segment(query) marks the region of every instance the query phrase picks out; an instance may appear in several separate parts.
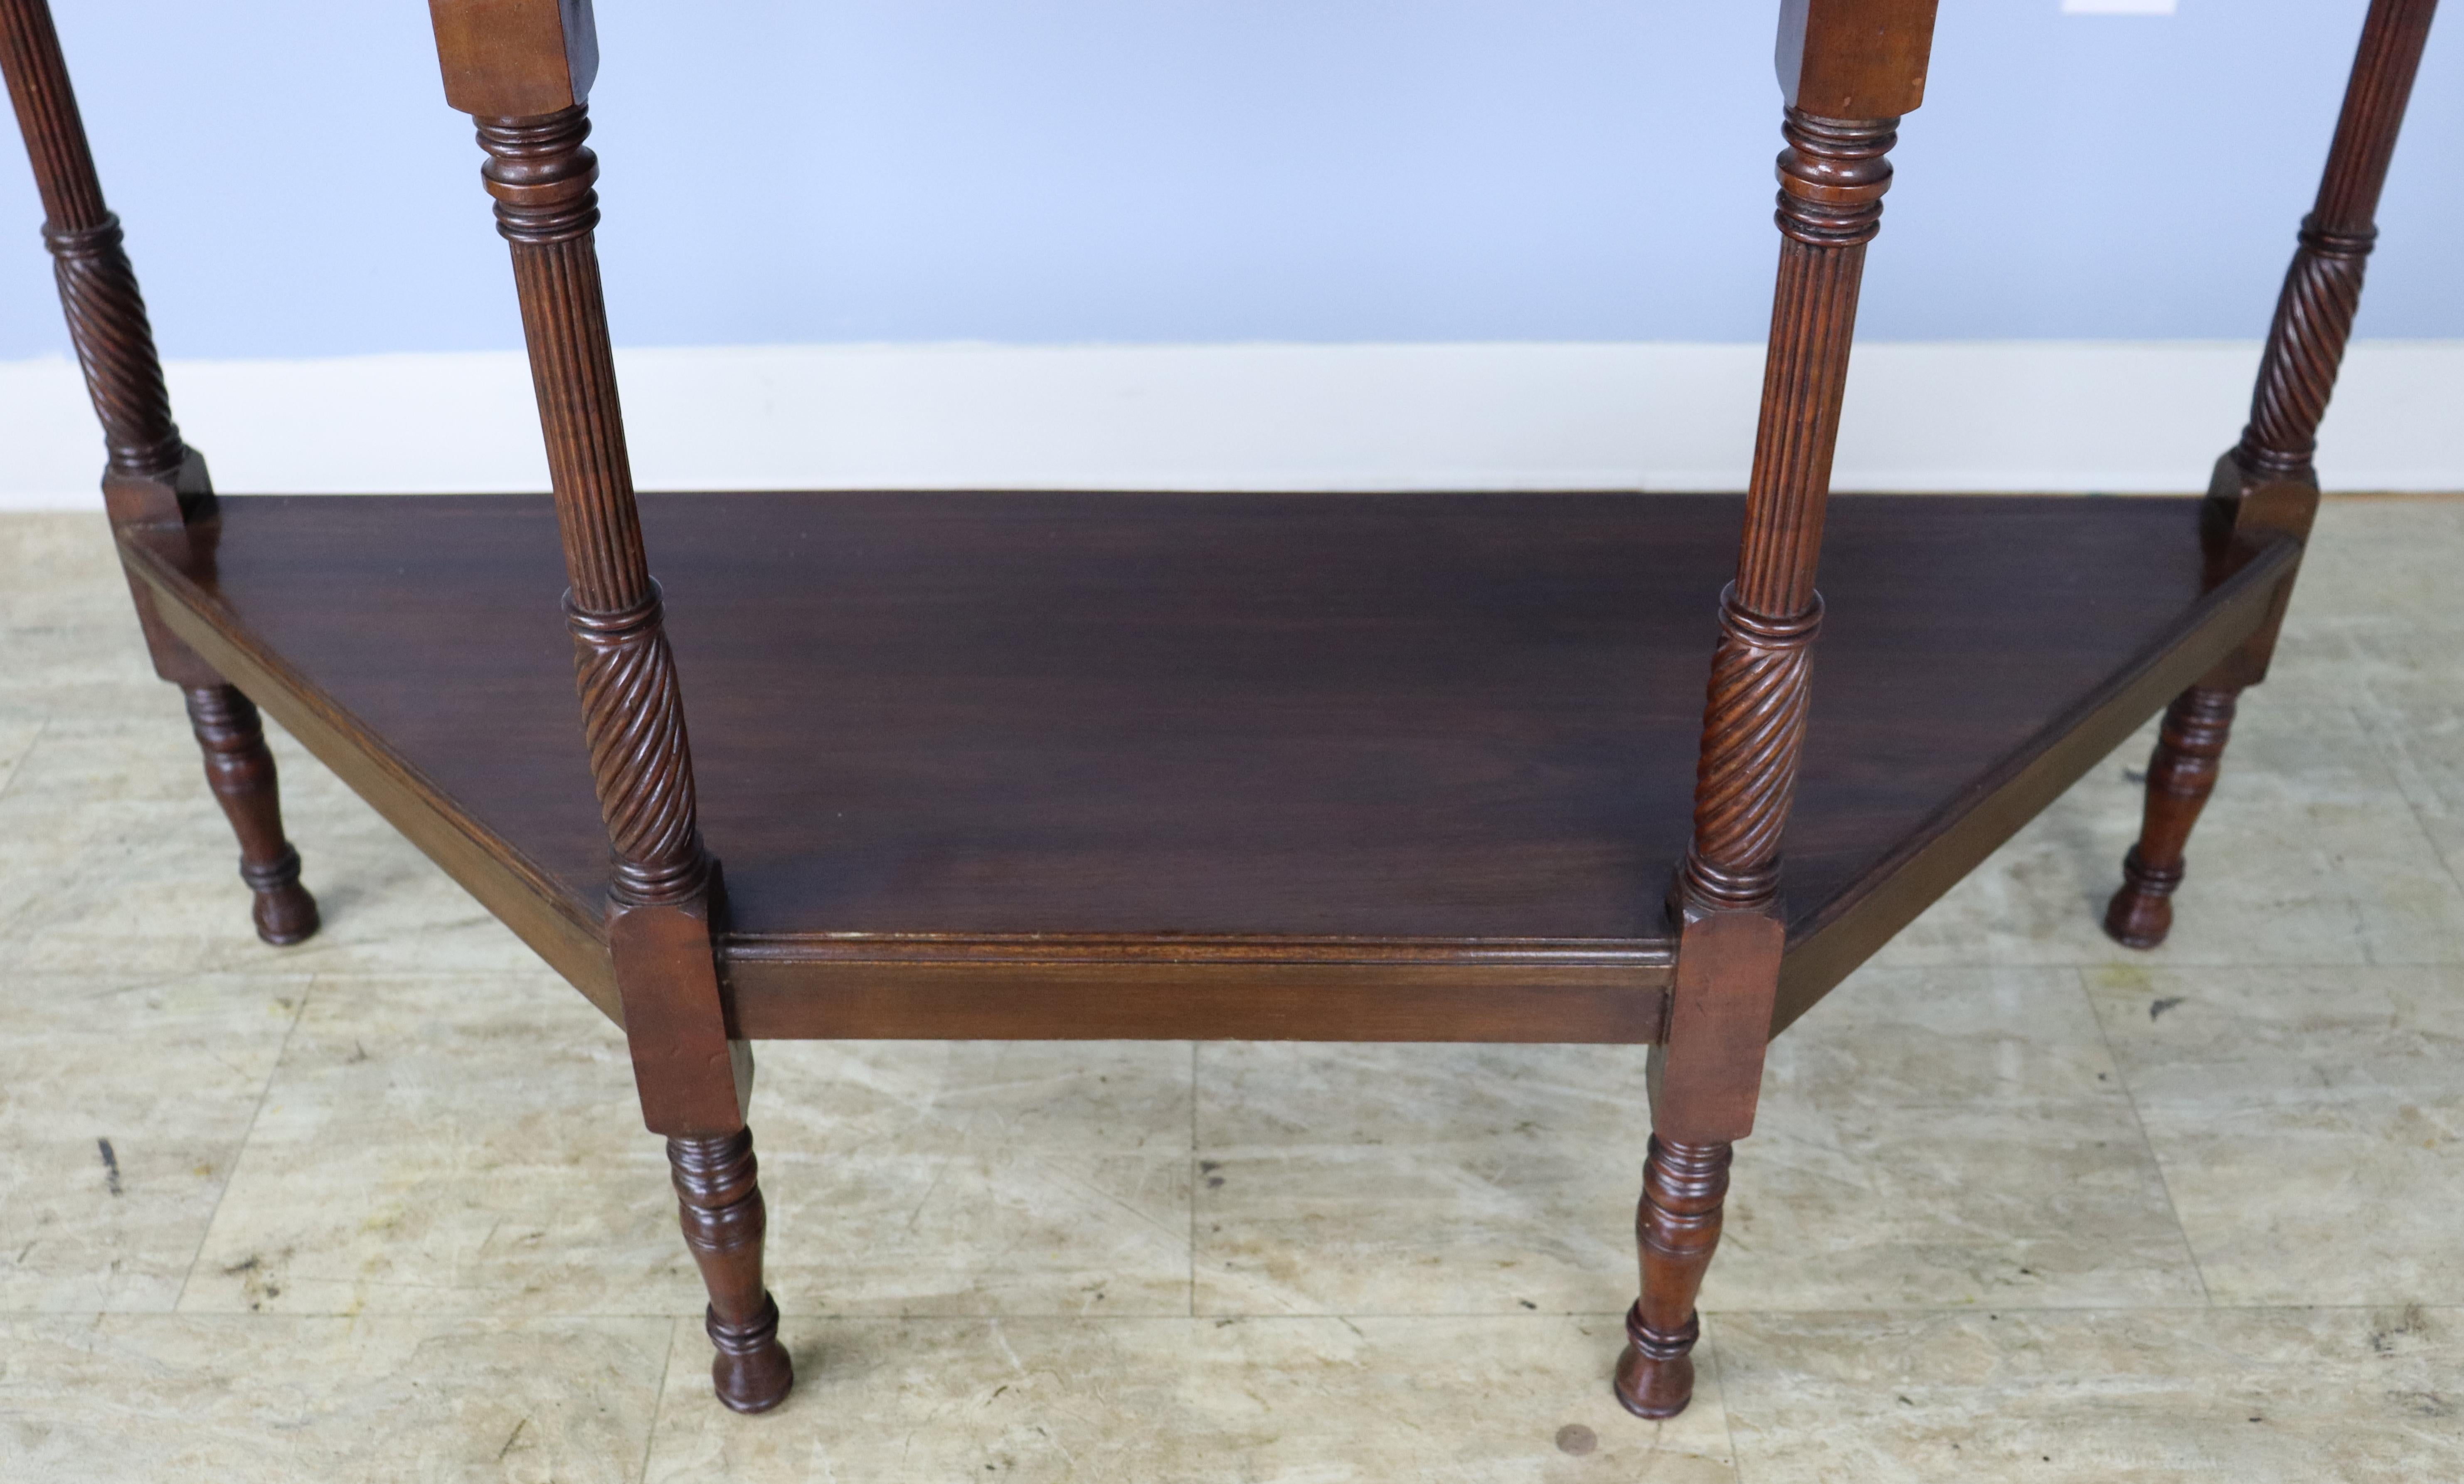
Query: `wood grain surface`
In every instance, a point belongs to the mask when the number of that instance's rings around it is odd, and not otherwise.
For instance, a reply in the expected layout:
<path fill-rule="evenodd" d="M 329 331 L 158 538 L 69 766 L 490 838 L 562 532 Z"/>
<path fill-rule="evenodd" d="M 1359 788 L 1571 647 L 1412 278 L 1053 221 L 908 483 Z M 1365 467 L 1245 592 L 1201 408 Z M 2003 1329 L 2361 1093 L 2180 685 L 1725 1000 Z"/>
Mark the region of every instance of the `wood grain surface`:
<path fill-rule="evenodd" d="M 1716 597 L 1732 567 L 1743 499 L 1731 495 L 767 492 L 644 496 L 695 737 L 705 835 L 728 872 L 730 962 L 779 1015 L 808 964 L 844 993 L 903 962 L 948 979 L 952 962 L 1081 983 L 1164 981 L 1184 966 L 1381 961 L 1398 983 L 1512 984 L 1512 966 L 1613 966 L 1634 991 L 1666 984 L 1665 895 L 1684 840 Z M 2197 634 L 2229 646 L 2217 616 L 2274 578 L 2267 563 L 2204 597 L 2196 499 L 1843 495 L 1833 503 L 1824 561 L 1830 608 L 1782 883 L 1793 938 L 1819 935 L 2094 712 Z M 555 586 L 562 567 L 550 502 L 539 496 L 227 497 L 217 544 L 145 567 L 205 623 L 239 634 L 367 737 L 511 862 L 503 879 L 546 883 L 573 923 L 596 919 L 608 872 Z M 790 1034 L 869 1034 L 844 1021 L 803 1024 Z M 2025 812 L 1962 848 L 1990 848 Z"/>

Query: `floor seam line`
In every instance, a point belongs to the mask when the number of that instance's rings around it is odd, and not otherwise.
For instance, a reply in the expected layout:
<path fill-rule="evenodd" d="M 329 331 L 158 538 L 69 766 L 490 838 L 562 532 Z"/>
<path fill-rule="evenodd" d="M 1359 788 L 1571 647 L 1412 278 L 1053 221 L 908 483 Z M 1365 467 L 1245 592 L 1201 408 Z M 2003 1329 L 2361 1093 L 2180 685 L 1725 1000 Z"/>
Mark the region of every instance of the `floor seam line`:
<path fill-rule="evenodd" d="M 2392 721 L 2390 717 L 2375 714 L 2381 704 L 2365 689 L 2363 698 L 2347 708 L 2365 743 L 2386 769 L 2397 797 L 2402 800 L 2422 840 L 2452 883 L 2464 891 L 2464 876 L 2459 876 L 2454 862 L 2431 831 L 2411 790 L 2408 788 L 2398 759 L 2378 735 L 2378 723 Z M 2390 733 L 2399 729 L 2389 726 Z"/>
<path fill-rule="evenodd" d="M 1725 1347 L 1715 1323 L 1713 1327 L 1710 1356 L 1715 1383 L 1719 1388 L 1724 1438 L 1727 1442 L 1731 1471 L 1739 1484 L 1745 1484 L 1746 1477 L 1741 1454 L 1736 1445 L 1733 1423 L 1735 1410 L 1725 1374 Z"/>
<path fill-rule="evenodd" d="M 2199 1284 L 2205 1308 L 2217 1307 L 2195 1245 L 2183 1218 L 2163 1158 L 2147 1129 L 2128 1076 L 2088 986 L 2086 967 L 2075 968 L 2078 989 L 2114 1068 L 2114 1074 L 2158 1178 L 2170 1215 Z"/>
<path fill-rule="evenodd" d="M 9 797 L 35 751 L 44 741 L 55 719 L 52 711 L 47 709 L 36 725 L 35 731 L 5 776 L 0 776 L 0 800 L 4 800 Z"/>
<path fill-rule="evenodd" d="M 278 1078 L 292 1041 L 318 985 L 319 975 L 311 972 L 300 992 L 299 999 L 276 1051 L 245 1129 L 241 1134 L 229 1169 L 200 1234 L 198 1246 L 169 1311 L 179 1314 L 203 1259 L 222 1206 L 226 1203 L 270 1096 L 274 1081 Z"/>
<path fill-rule="evenodd" d="M 666 1416 L 666 1388 L 672 1366 L 673 1352 L 678 1342 L 677 1326 L 685 1321 L 682 1317 L 671 1317 L 668 1342 L 659 1378 L 653 1396 L 651 1426 L 647 1431 L 641 1466 L 637 1473 L 637 1484 L 647 1484 L 649 1473 L 655 1452 L 656 1442 Z"/>
<path fill-rule="evenodd" d="M 1188 1315 L 1193 1320 L 1199 1318 L 1196 1300 L 1198 1230 L 1199 1219 L 1197 1209 L 1202 1179 L 1199 1155 L 1199 1115 L 1200 1041 L 1193 1040 L 1190 1044 L 1189 1121 L 1190 1138 L 1189 1142 Z"/>

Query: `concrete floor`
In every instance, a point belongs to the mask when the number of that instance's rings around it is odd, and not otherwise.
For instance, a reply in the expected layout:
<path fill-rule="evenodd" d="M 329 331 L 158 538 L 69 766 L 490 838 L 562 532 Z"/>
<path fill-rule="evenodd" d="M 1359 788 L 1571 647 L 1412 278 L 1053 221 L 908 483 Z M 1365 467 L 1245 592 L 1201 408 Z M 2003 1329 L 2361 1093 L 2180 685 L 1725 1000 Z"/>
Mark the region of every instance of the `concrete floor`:
<path fill-rule="evenodd" d="M 1630 1221 L 1645 1128 L 1639 1051 L 1157 1043 L 766 1045 L 754 1114 L 771 1208 L 771 1275 L 803 1381 L 780 1413 L 737 1419 L 712 1399 L 697 1282 L 676 1234 L 659 1144 L 641 1130 L 618 1034 L 286 738 L 277 738 L 290 818 L 329 926 L 307 947 L 259 947 L 173 692 L 146 674 L 99 516 L 0 516 L 0 1478 L 11 1480 L 1032 1480 L 2286 1481 L 2464 1478 L 2464 499 L 2332 500 L 2273 682 L 2249 699 L 2167 949 L 2131 955 L 2094 926 L 2134 825 L 2145 736 L 2107 762 L 1773 1048 L 1760 1132 L 1740 1149 L 1726 1241 L 1707 1289 L 1698 1404 L 1658 1428 L 1618 1412 L 1604 1385 L 1635 1278 Z"/>

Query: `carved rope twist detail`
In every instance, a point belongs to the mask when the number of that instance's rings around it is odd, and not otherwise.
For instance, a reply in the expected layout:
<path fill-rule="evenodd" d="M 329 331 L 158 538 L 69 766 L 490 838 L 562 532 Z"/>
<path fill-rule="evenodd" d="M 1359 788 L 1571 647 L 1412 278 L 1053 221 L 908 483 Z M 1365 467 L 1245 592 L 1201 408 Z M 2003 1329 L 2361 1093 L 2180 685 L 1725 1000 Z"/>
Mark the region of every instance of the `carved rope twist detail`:
<path fill-rule="evenodd" d="M 1811 650 L 1822 618 L 1818 594 L 1812 609 L 1790 620 L 1768 621 L 1744 609 L 1732 583 L 1722 597 L 1722 637 L 1713 659 L 1695 796 L 1694 835 L 1684 864 L 1683 884 L 1690 901 L 1706 907 L 1736 908 L 1762 906 L 1776 895 L 1779 845 L 1793 792 L 1810 703 Z"/>
<path fill-rule="evenodd" d="M 41 0 L 0 0 L 0 57 L 45 209 L 44 240 L 55 259 L 55 282 L 98 418 L 102 423 L 112 469 L 121 474 L 167 479 L 177 475 L 184 459 L 143 298 L 122 244 L 121 224 L 107 210 L 49 9 Z"/>
<path fill-rule="evenodd" d="M 614 854 L 612 894 L 625 905 L 683 902 L 700 892 L 709 870 L 696 827 L 696 799 L 683 709 L 673 658 L 664 632 L 658 590 L 654 582 L 644 601 L 619 614 L 592 614 L 567 602 L 568 619 L 576 641 L 578 680 L 594 782 Z"/>
<path fill-rule="evenodd" d="M 664 634 L 658 588 L 647 573 L 591 234 L 599 220 L 587 108 L 578 105 L 538 118 L 474 120 L 499 231 L 511 245 L 571 586 L 565 604 L 577 645 L 577 671 L 593 777 L 613 855 L 611 895 L 619 905 L 679 904 L 702 893 L 710 865 L 697 834 L 695 791 L 675 662 Z"/>
<path fill-rule="evenodd" d="M 116 216 L 106 213 L 100 225 L 80 230 L 62 230 L 47 226 L 43 237 L 54 257 L 59 295 L 98 418 L 102 425 L 112 469 L 123 474 L 168 479 L 177 475 L 186 453 L 174 421 L 146 311 Z"/>
<path fill-rule="evenodd" d="M 2376 235 L 2372 221 L 2434 12 L 2436 0 L 2371 0 L 2314 208 L 2301 227 L 2300 243 L 2279 298 L 2247 426 L 2233 457 L 2253 476 L 2315 482 L 2316 432 L 2328 405 L 2362 291 L 2365 263 Z"/>
<path fill-rule="evenodd" d="M 1680 878 L 1682 898 L 1693 907 L 1734 909 L 1765 906 L 1776 897 L 1779 845 L 1793 797 L 1810 701 L 1811 648 L 1822 612 L 1815 578 L 1865 244 L 1878 234 L 1898 120 L 1838 120 L 1787 110 L 1775 221 L 1783 236 L 1749 496 L 1735 581 L 1722 595 L 1721 637 L 1712 661 L 1695 797 L 1694 831 Z"/>
<path fill-rule="evenodd" d="M 2317 430 L 2327 409 L 2360 301 L 2366 261 L 2376 231 L 2332 231 L 2304 221 L 2299 247 L 2287 273 L 2255 391 L 2252 414 L 2235 455 L 2251 473 L 2311 480 Z"/>

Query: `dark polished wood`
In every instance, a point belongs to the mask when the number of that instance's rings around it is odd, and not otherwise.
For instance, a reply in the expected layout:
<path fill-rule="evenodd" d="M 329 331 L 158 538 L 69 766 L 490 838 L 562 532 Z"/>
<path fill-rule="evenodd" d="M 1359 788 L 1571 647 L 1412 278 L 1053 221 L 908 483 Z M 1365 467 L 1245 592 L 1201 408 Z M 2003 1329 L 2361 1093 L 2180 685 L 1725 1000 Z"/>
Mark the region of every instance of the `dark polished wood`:
<path fill-rule="evenodd" d="M 319 925 L 317 905 L 299 884 L 300 860 L 282 831 L 274 758 L 265 744 L 256 709 L 239 689 L 223 685 L 188 688 L 185 693 L 187 711 L 204 755 L 209 784 L 229 818 L 241 845 L 240 874 L 254 894 L 253 920 L 258 935 L 269 944 L 286 946 L 306 940 Z"/>
<path fill-rule="evenodd" d="M 2432 10 L 2431 0 L 2374 0 L 2324 180 L 2279 304 L 2247 429 L 2201 500 L 1829 495 L 1865 246 L 1877 234 L 1897 125 L 1925 96 L 1934 0 L 1782 0 L 1779 258 L 1755 455 L 1747 495 L 907 492 L 634 493 L 604 301 L 587 102 L 599 57 L 588 0 L 429 0 L 447 100 L 473 117 L 518 296 L 553 495 L 223 498 L 177 430 L 120 228 L 104 205 L 42 0 L 0 0 L 0 55 L 42 193 L 60 291 L 109 451 L 103 492 L 157 669 L 182 686 L 270 941 L 313 930 L 253 700 L 265 708 L 626 1029 L 646 1124 L 666 1138 L 682 1231 L 707 1287 L 715 1392 L 739 1412 L 776 1407 L 794 1381 L 761 1265 L 766 1215 L 747 1118 L 754 1037 L 1199 1037 L 1643 1044 L 1653 1128 L 1637 1224 L 1641 1278 L 1614 1387 L 1628 1409 L 1657 1419 L 1683 1409 L 1735 1144 L 1753 1130 L 1765 1044 L 2172 697 L 2116 934 L 2155 942 L 2240 688 L 2263 677 L 2318 501 L 2314 439 L 2352 322 L 2376 200 Z"/>
<path fill-rule="evenodd" d="M 1935 18 L 1935 0 L 1781 0 L 1774 68 L 1786 106 L 1835 119 L 1876 119 L 1901 116 L 1916 111 L 1924 100 Z"/>
<path fill-rule="evenodd" d="M 2184 877 L 2184 848 L 2200 813 L 2211 794 L 2235 710 L 2236 690 L 2197 686 L 2185 690 L 2167 709 L 2148 771 L 2145 818 L 2141 838 L 2123 862 L 2126 885 L 2112 898 L 2104 924 L 2108 935 L 2127 947 L 2146 949 L 2164 942 L 2171 923 L 2170 898 Z"/>
<path fill-rule="evenodd" d="M 613 367 L 593 233 L 599 216 L 585 107 L 579 103 L 541 118 L 477 120 L 498 227 L 509 243 L 551 473 L 566 579 L 565 608 L 589 770 L 605 841 L 606 920 L 610 957 L 648 1124 L 672 1137 L 725 1134 L 740 1126 L 750 1087 L 736 1080 L 712 941 L 714 868 L 699 833 L 694 779 L 680 682 L 643 541 Z"/>
<path fill-rule="evenodd" d="M 1636 1229 L 1641 1272 L 1639 1297 L 1625 1318 L 1627 1344 L 1617 1368 L 1614 1390 L 1623 1407 L 1639 1417 L 1656 1420 L 1677 1415 L 1690 1403 L 1695 1376 L 1691 1352 L 1701 1334 L 1695 1303 L 1718 1242 L 1732 1154 L 1730 1142 L 1689 1144 L 1655 1135 L 1650 1139 Z"/>
<path fill-rule="evenodd" d="M 1614 1384 L 1621 1403 L 1639 1415 L 1663 1418 L 1684 1408 L 1692 1389 L 1693 1300 L 1717 1237 L 1717 1201 L 1733 1143 L 1750 1133 L 1783 970 L 1786 913 L 1780 905 L 1781 862 L 1812 713 L 1814 652 L 1825 607 L 1815 584 L 1866 246 L 1878 234 L 1900 118 L 1922 103 L 1934 15 L 1933 0 L 1788 0 L 1783 8 L 1775 61 L 1786 106 L 1775 220 L 1781 238 L 1757 436 L 1734 580 L 1723 592 L 1701 738 L 1690 838 L 1673 896 L 1680 941 L 1668 1028 L 1648 1064 L 1655 1140 L 1651 1171 L 1718 1169 L 1707 1209 L 1675 1214 L 1647 1189 L 1642 1207 L 1643 1285 Z M 1707 1236 L 1669 1235 L 1705 1218 Z"/>
<path fill-rule="evenodd" d="M 769 1410 L 784 1399 L 793 1383 L 792 1363 L 778 1337 L 780 1310 L 763 1284 L 762 1262 L 766 1216 L 750 1129 L 742 1128 L 724 1136 L 669 1139 L 668 1150 L 685 1239 L 702 1274 L 710 1298 L 705 1326 L 715 1349 L 712 1374 L 718 1398 L 733 1410 L 750 1413 Z"/>
<path fill-rule="evenodd" d="M 742 1037 L 1112 1036 L 1643 1041 L 1657 1038 L 1674 946 L 1657 905 L 1687 837 L 1706 664 L 1701 638 L 1733 561 L 1744 501 L 1730 495 L 926 493 L 648 494 L 641 515 L 664 565 L 678 666 L 692 679 L 701 821 L 726 866 L 732 923 L 719 944 Z M 1852 495 L 1831 502 L 1825 573 L 1832 607 L 1786 849 L 1792 946 L 1778 1018 L 1792 1018 L 2244 636 L 2263 613 L 2280 553 L 2208 590 L 2195 499 Z M 189 639 L 614 1016 L 603 928 L 607 849 L 575 709 L 570 639 L 551 600 L 561 562 L 552 502 L 540 496 L 231 496 L 210 550 L 132 539 L 127 550 Z"/>
<path fill-rule="evenodd" d="M 2193 679 L 2208 672 L 2261 622 L 2299 554 L 2294 542 L 2276 538 L 2211 595 L 2213 603 L 2202 606 L 2196 627 L 2164 647 L 2152 649 L 2049 722 L 2032 744 L 2009 753 L 2002 765 L 1975 778 L 1959 801 L 1906 837 L 1856 885 L 1809 918 L 1794 921 L 1771 1026 L 1775 1037 L 2029 821 L 2097 767 Z M 1826 672 L 1838 673 L 1836 640 L 1826 651 Z"/>
<path fill-rule="evenodd" d="M 43 238 L 54 259 L 55 284 L 107 451 L 101 491 L 116 530 L 181 530 L 212 524 L 216 505 L 204 459 L 185 444 L 174 421 L 145 307 L 117 217 L 107 208 L 47 0 L 0 0 L 0 61 L 45 212 Z M 242 877 L 254 894 L 253 920 L 260 939 L 281 947 L 303 941 L 319 926 L 315 901 L 299 883 L 298 853 L 282 835 L 275 772 L 252 706 L 210 665 L 176 636 L 158 611 L 153 591 L 132 575 L 128 586 L 156 674 L 183 689 L 212 790 L 240 839 Z"/>
<path fill-rule="evenodd" d="M 737 1410 L 763 1410 L 782 1400 L 793 1378 L 776 1336 L 777 1309 L 759 1290 L 761 1208 L 745 1120 L 753 1083 L 749 1045 L 730 1029 L 714 936 L 726 912 L 721 878 L 701 836 L 682 684 L 642 537 L 594 238 L 600 216 L 586 101 L 598 53 L 589 0 L 430 0 L 448 101 L 473 115 L 498 231 L 508 242 L 548 462 L 566 583 L 563 602 L 590 779 L 605 840 L 605 939 L 647 1126 L 669 1139 L 687 1232 L 710 1289 L 719 1395 Z"/>
<path fill-rule="evenodd" d="M 2211 479 L 2210 523 L 2219 574 L 2228 573 L 2264 537 L 2281 535 L 2306 542 L 2320 495 L 2314 458 L 2317 431 L 2326 412 L 2360 302 L 2366 260 L 2376 239 L 2375 213 L 2436 7 L 2436 0 L 2371 0 L 2315 204 L 2301 225 L 2256 377 L 2252 414 L 2237 444 L 2218 460 Z M 2123 884 L 2110 901 L 2103 922 L 2108 935 L 2131 949 L 2155 949 L 2170 931 L 2172 895 L 2184 879 L 2187 840 L 2217 775 L 2237 692 L 2265 679 L 2293 588 L 2280 583 L 2266 619 L 2233 654 L 2178 699 L 2150 762 L 2142 837 L 2125 857 Z"/>

